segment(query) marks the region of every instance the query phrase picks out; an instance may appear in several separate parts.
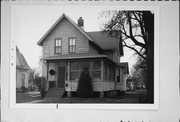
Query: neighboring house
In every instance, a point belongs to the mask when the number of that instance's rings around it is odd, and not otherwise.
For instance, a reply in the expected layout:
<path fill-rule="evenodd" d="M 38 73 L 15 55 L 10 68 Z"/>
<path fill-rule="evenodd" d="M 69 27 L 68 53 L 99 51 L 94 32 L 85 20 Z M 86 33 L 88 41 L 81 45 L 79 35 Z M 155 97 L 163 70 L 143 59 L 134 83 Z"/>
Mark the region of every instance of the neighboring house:
<path fill-rule="evenodd" d="M 119 82 L 116 86 L 117 89 L 121 89 L 119 90 L 125 92 L 127 87 L 127 81 L 129 74 L 129 69 L 128 62 L 123 62 L 118 64 L 117 63 L 118 70 L 117 68 L 118 72 L 117 74 L 119 74 L 117 82 Z"/>
<path fill-rule="evenodd" d="M 127 80 L 127 85 L 126 83 L 127 86 L 126 87 L 127 91 L 134 91 L 135 89 L 135 84 L 132 77 L 128 77 Z"/>
<path fill-rule="evenodd" d="M 42 47 L 42 58 L 43 62 L 42 71 L 42 75 L 47 78 L 46 89 L 48 92 L 49 88 L 61 88 L 68 92 L 69 95 L 77 90 L 78 82 L 80 75 L 84 66 L 89 67 L 89 73 L 92 78 L 93 82 L 93 90 L 102 94 L 104 94 L 104 91 L 121 90 L 123 86 L 120 81 L 123 79 L 122 70 L 124 70 L 124 67 L 121 67 L 120 61 L 120 57 L 123 55 L 123 51 L 122 44 L 119 44 L 119 39 L 114 37 L 110 37 L 107 32 L 100 31 L 90 32 L 85 32 L 83 28 L 84 22 L 81 16 L 78 20 L 78 24 L 71 20 L 67 15 L 63 14 L 49 30 L 45 34 L 38 42 L 37 44 Z"/>
<path fill-rule="evenodd" d="M 29 72 L 30 68 L 25 59 L 23 55 L 19 50 L 17 46 L 16 48 L 16 88 L 20 88 L 23 87 L 28 88 L 28 82 Z"/>

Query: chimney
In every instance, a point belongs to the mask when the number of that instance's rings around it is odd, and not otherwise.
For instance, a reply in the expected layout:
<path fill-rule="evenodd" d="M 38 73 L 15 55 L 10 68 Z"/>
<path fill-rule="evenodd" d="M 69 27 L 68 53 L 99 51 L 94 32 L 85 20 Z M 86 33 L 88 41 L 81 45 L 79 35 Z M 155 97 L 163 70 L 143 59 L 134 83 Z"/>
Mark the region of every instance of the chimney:
<path fill-rule="evenodd" d="M 78 22 L 78 26 L 82 28 L 83 30 L 84 28 L 84 21 L 81 16 L 80 18 L 79 16 Z"/>

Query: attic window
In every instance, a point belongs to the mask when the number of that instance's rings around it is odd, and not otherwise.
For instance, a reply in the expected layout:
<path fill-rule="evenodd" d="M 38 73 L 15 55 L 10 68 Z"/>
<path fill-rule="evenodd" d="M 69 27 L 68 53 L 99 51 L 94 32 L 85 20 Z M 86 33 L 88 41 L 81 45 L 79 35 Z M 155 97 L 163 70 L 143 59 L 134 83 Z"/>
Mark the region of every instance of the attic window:
<path fill-rule="evenodd" d="M 76 47 L 76 45 L 75 38 L 69 38 L 69 53 L 75 53 Z"/>
<path fill-rule="evenodd" d="M 62 39 L 60 38 L 56 38 L 55 41 L 55 52 L 56 54 L 60 54 L 62 50 Z"/>

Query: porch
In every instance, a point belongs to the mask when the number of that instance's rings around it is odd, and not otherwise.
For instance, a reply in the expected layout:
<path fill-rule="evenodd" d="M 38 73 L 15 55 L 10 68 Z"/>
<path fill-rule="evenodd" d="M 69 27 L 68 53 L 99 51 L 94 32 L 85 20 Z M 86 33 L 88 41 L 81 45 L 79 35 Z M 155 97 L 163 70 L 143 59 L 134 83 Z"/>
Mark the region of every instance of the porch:
<path fill-rule="evenodd" d="M 120 77 L 120 72 L 117 72 L 117 68 L 115 63 L 107 57 L 105 56 L 99 56 L 94 57 L 87 57 L 75 58 L 67 59 L 69 58 L 59 59 L 46 59 L 44 65 L 44 76 L 47 77 L 47 80 L 46 89 L 48 92 L 49 88 L 64 88 L 65 91 L 69 94 L 76 91 L 78 86 L 78 81 L 80 77 L 81 72 L 83 71 L 83 67 L 88 67 L 90 76 L 91 76 L 92 80 L 93 87 L 93 91 L 98 92 L 100 92 L 116 90 L 120 84 L 120 82 L 118 82 L 118 77 Z"/>

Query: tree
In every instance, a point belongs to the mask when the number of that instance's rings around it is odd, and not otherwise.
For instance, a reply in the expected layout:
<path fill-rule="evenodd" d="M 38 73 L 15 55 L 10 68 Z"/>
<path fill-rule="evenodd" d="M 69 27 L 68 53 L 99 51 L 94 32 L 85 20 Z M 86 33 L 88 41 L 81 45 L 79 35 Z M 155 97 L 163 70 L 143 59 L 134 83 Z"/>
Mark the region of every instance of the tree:
<path fill-rule="evenodd" d="M 144 61 L 141 57 L 137 57 L 137 62 L 133 65 L 131 73 L 133 80 L 135 83 L 136 87 L 140 86 L 138 85 L 142 86 L 142 85 L 146 84 L 147 80 L 147 75 L 146 77 L 147 73 L 147 68 L 145 60 Z"/>
<path fill-rule="evenodd" d="M 38 77 L 39 77 L 39 72 L 38 74 L 37 69 L 33 68 L 35 69 L 31 69 L 29 72 L 29 78 L 28 79 L 30 84 L 31 84 L 35 85 L 36 83 L 35 78 Z"/>
<path fill-rule="evenodd" d="M 110 36 L 117 37 L 119 38 L 119 45 L 123 44 L 123 46 L 132 50 L 145 61 L 147 70 L 147 84 L 146 82 L 147 89 L 146 102 L 151 103 L 155 102 L 154 101 L 154 14 L 149 11 L 106 11 L 102 12 L 101 17 L 110 18 L 110 21 L 104 24 L 104 31 L 108 31 Z"/>
<path fill-rule="evenodd" d="M 78 82 L 77 95 L 79 97 L 91 97 L 93 95 L 93 91 L 91 78 L 88 72 L 88 67 L 84 67 L 82 72 L 80 76 L 80 78 Z"/>
<path fill-rule="evenodd" d="M 30 70 L 29 73 L 28 82 L 29 80 L 29 89 L 30 91 L 34 91 L 37 87 L 39 88 L 40 83 L 41 83 L 39 79 L 40 73 L 39 74 L 38 69 L 34 68 Z"/>

